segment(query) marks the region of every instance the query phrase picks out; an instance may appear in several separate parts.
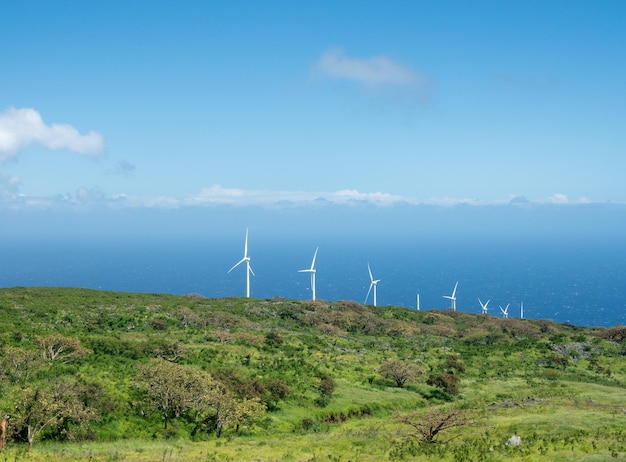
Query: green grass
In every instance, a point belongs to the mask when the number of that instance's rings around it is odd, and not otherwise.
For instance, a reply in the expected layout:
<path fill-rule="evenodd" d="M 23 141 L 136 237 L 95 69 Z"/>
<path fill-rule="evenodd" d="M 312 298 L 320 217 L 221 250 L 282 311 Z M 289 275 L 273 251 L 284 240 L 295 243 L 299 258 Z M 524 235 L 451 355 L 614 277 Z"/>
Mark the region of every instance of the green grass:
<path fill-rule="evenodd" d="M 14 430 L 20 430 L 17 400 L 23 387 L 44 386 L 57 379 L 71 377 L 91 387 L 88 396 L 99 416 L 70 438 L 50 427 L 36 441 L 31 453 L 19 438 L 10 439 L 0 461 L 116 461 L 376 461 L 383 460 L 594 461 L 626 458 L 624 408 L 626 401 L 626 345 L 623 338 L 607 339 L 608 330 L 583 328 L 538 320 L 505 319 L 457 312 L 417 311 L 391 307 L 366 307 L 353 302 L 303 302 L 279 299 L 207 299 L 155 294 L 118 293 L 66 288 L 13 288 L 0 290 L 0 366 L 0 411 L 11 413 Z M 252 397 L 262 385 L 278 380 L 289 386 L 290 394 L 252 424 L 226 428 L 221 439 L 204 430 L 192 437 L 195 420 L 189 412 L 174 419 L 167 433 L 158 414 L 151 410 L 135 377 L 138 367 L 163 352 L 176 350 L 182 344 L 182 354 L 174 361 L 186 367 L 206 370 L 219 379 L 238 397 Z M 20 383 L 13 379 L 5 355 L 8 347 L 38 351 L 40 339 L 54 333 L 77 339 L 90 353 L 67 364 L 33 363 L 30 376 Z M 398 422 L 395 416 L 437 409 L 464 409 L 473 424 L 443 432 L 439 444 L 421 446 L 411 435 L 411 428 Z M 410 362 L 422 370 L 419 376 L 401 389 L 377 372 L 382 363 L 390 358 Z M 453 373 L 460 378 L 460 393 L 454 397 L 425 383 L 430 374 Z M 333 378 L 333 394 L 321 404 L 319 387 L 322 374 Z M 514 434 L 522 437 L 522 445 L 513 448 L 504 444 Z"/>

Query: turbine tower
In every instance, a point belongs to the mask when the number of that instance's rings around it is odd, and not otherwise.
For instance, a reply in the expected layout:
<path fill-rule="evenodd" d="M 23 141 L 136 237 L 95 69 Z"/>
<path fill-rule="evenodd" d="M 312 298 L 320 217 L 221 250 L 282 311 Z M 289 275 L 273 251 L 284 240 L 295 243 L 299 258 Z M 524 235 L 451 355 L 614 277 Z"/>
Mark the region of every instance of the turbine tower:
<path fill-rule="evenodd" d="M 366 298 L 364 303 L 366 304 L 370 293 L 373 287 L 373 305 L 377 307 L 377 283 L 380 282 L 380 279 L 376 280 L 374 280 L 369 263 L 368 264 L 368 270 L 371 282 L 367 293 Z"/>
<path fill-rule="evenodd" d="M 420 295 L 418 292 L 416 299 L 416 307 L 417 311 L 420 311 Z"/>
<path fill-rule="evenodd" d="M 451 300 L 451 309 L 454 311 L 456 311 L 456 292 L 458 284 L 458 280 L 455 285 L 451 296 L 444 296 L 442 297 Z"/>
<path fill-rule="evenodd" d="M 521 302 L 520 305 L 520 318 L 523 319 L 524 319 L 524 309 L 523 302 Z"/>
<path fill-rule="evenodd" d="M 250 274 L 255 275 L 251 268 L 250 263 L 250 258 L 248 255 L 248 229 L 246 229 L 246 232 L 244 248 L 244 255 L 242 259 L 231 268 L 228 272 L 229 273 L 238 266 L 242 263 L 246 262 L 246 297 L 250 299 Z"/>
<path fill-rule="evenodd" d="M 509 309 L 510 304 L 511 303 L 507 304 L 505 308 L 502 308 L 500 305 L 499 307 L 502 313 L 504 318 L 508 318 L 509 317 L 508 313 L 508 309 Z"/>
<path fill-rule="evenodd" d="M 490 301 L 491 300 L 487 300 L 487 302 L 483 304 L 479 297 L 478 300 L 481 306 L 481 313 L 483 314 L 487 314 L 488 310 L 488 305 Z"/>
<path fill-rule="evenodd" d="M 311 267 L 308 269 L 299 270 L 298 272 L 306 273 L 310 273 L 311 280 L 312 300 L 316 300 L 316 276 L 315 263 L 316 257 L 319 247 L 315 249 L 315 251 L 312 262 Z"/>

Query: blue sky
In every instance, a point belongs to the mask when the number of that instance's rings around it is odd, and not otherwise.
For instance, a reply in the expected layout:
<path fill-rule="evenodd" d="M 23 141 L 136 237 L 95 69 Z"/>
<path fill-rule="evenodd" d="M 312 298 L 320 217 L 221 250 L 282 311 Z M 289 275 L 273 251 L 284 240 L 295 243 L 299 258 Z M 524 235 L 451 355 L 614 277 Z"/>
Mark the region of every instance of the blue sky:
<path fill-rule="evenodd" d="M 1 212 L 84 209 L 165 210 L 222 206 L 305 207 L 323 204 L 370 204 L 376 208 L 393 205 L 497 205 L 524 200 L 539 204 L 626 203 L 624 176 L 626 169 L 626 57 L 626 3 L 619 1 L 482 1 L 308 2 L 270 1 L 196 2 L 128 1 L 25 1 L 4 4 L 0 11 L 0 205 Z"/>

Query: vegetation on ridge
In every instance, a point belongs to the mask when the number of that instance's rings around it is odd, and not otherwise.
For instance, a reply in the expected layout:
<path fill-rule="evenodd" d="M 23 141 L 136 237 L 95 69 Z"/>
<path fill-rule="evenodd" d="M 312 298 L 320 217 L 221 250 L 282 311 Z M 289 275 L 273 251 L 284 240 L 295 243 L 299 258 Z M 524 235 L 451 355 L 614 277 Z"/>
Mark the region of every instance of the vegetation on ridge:
<path fill-rule="evenodd" d="M 504 318 L 449 311 L 417 311 L 400 308 L 364 306 L 353 302 L 297 301 L 281 299 L 208 299 L 195 295 L 184 296 L 111 292 L 63 288 L 13 288 L 0 290 L 0 417 L 7 415 L 6 447 L 0 458 L 43 460 L 426 460 L 435 456 L 442 460 L 537 460 L 548 455 L 551 460 L 603 460 L 609 457 L 626 457 L 626 421 L 624 414 L 626 391 L 626 327 L 587 328 L 541 320 Z"/>

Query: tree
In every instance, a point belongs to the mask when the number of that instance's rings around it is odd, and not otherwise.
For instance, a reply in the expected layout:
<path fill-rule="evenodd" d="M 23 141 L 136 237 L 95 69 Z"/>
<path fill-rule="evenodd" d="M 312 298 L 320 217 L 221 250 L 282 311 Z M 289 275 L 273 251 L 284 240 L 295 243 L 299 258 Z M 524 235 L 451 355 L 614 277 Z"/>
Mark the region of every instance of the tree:
<path fill-rule="evenodd" d="M 252 419 L 261 417 L 265 411 L 265 407 L 258 398 L 249 399 L 245 398 L 240 400 L 235 399 L 233 395 L 225 389 L 218 387 L 213 392 L 209 401 L 214 411 L 212 418 L 206 419 L 214 421 L 214 429 L 217 437 L 220 437 L 224 428 L 230 425 L 235 425 L 237 432 L 240 426 L 250 422 Z"/>
<path fill-rule="evenodd" d="M 16 410 L 17 420 L 15 424 L 15 428 L 25 428 L 29 447 L 31 449 L 35 440 L 45 429 L 54 429 L 60 436 L 67 436 L 70 425 L 80 426 L 96 417 L 96 412 L 80 398 L 80 391 L 75 382 L 70 379 L 51 381 L 43 387 L 26 388 L 21 391 L 16 403 Z"/>
<path fill-rule="evenodd" d="M 382 364 L 379 370 L 380 374 L 389 379 L 393 380 L 399 388 L 402 388 L 406 383 L 414 380 L 420 372 L 420 369 L 415 364 L 408 362 L 397 360 L 388 360 Z"/>
<path fill-rule="evenodd" d="M 404 424 L 410 425 L 416 431 L 413 436 L 426 443 L 433 443 L 438 435 L 443 431 L 451 428 L 472 425 L 466 413 L 461 410 L 451 410 L 433 409 L 420 416 L 415 414 L 403 415 L 398 416 L 398 421 Z"/>
<path fill-rule="evenodd" d="M 66 337 L 60 334 L 54 334 L 49 336 L 39 338 L 39 345 L 42 351 L 42 358 L 51 362 L 57 361 L 68 362 L 86 355 L 91 351 L 82 346 L 79 340 L 75 338 Z"/>
<path fill-rule="evenodd" d="M 155 356 L 159 357 L 165 360 L 170 362 L 174 362 L 181 358 L 184 358 L 185 354 L 185 348 L 183 344 L 179 342 L 165 342 L 157 348 L 155 352 Z"/>
<path fill-rule="evenodd" d="M 42 361 L 39 356 L 36 350 L 28 349 L 7 345 L 4 349 L 0 363 L 0 370 L 3 376 L 5 376 L 14 384 L 23 384 L 27 382 L 31 374 L 40 366 Z"/>
<path fill-rule="evenodd" d="M 209 373 L 172 363 L 161 358 L 154 358 L 139 368 L 136 380 L 142 385 L 148 396 L 149 403 L 162 414 L 165 430 L 170 420 L 179 417 L 186 409 L 191 409 L 197 414 L 206 408 L 209 399 L 210 393 L 217 385 Z"/>
<path fill-rule="evenodd" d="M 264 395 L 264 401 L 266 405 L 269 409 L 277 409 L 279 401 L 284 399 L 291 394 L 291 390 L 287 384 L 283 380 L 279 379 L 273 379 L 266 382 L 264 386 L 266 392 Z"/>

